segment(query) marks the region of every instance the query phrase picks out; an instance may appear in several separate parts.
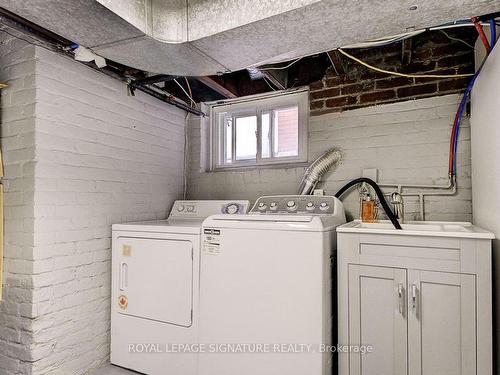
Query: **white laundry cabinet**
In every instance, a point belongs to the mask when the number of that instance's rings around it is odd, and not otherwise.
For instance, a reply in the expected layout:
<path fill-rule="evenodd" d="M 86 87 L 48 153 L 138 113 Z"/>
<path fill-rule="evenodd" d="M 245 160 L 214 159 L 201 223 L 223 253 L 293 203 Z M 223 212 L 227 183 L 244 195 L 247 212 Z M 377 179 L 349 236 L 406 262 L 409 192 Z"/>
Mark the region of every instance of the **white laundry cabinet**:
<path fill-rule="evenodd" d="M 476 236 L 468 232 L 466 237 L 447 237 L 442 233 L 435 237 L 428 231 L 408 230 L 393 234 L 388 231 L 369 230 L 370 225 L 353 232 L 354 225 L 346 224 L 347 231 L 343 231 L 343 226 L 338 228 L 338 314 L 339 333 L 338 342 L 343 352 L 339 354 L 339 375 L 492 375 L 492 311 L 491 240 L 483 230 Z M 349 350 L 341 345 L 353 346 Z"/>

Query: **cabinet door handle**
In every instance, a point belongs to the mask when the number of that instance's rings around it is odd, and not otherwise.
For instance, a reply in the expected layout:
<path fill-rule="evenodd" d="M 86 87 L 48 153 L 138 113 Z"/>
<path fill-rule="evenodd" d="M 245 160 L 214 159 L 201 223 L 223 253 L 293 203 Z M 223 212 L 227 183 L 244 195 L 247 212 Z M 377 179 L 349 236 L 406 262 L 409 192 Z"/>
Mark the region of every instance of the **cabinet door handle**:
<path fill-rule="evenodd" d="M 398 291 L 399 309 L 399 313 L 402 314 L 404 313 L 404 287 L 402 282 L 401 281 L 398 285 Z"/>
<path fill-rule="evenodd" d="M 412 308 L 416 313 L 417 303 L 417 296 L 418 290 L 417 292 L 417 287 L 414 283 L 412 286 Z"/>

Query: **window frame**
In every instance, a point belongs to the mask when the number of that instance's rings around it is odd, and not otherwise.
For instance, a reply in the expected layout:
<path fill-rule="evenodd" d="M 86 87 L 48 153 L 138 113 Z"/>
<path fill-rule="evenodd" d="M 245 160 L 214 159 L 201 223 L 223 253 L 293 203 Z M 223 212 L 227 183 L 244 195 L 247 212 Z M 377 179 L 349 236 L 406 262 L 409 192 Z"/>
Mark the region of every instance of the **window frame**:
<path fill-rule="evenodd" d="M 308 87 L 299 89 L 270 93 L 210 103 L 205 103 L 209 106 L 210 126 L 210 171 L 246 168 L 256 168 L 269 166 L 290 165 L 306 163 L 308 159 L 308 137 L 309 105 L 308 101 L 309 93 Z M 298 155 L 278 157 L 273 156 L 273 140 L 271 135 L 270 144 L 271 157 L 267 158 L 262 158 L 262 114 L 270 112 L 270 128 L 273 129 L 274 121 L 273 111 L 286 109 L 298 106 Z M 256 116 L 257 120 L 256 143 L 256 159 L 236 161 L 236 117 Z M 224 164 L 226 147 L 226 133 L 223 126 L 225 113 L 230 113 L 233 120 L 232 149 L 232 164 Z"/>

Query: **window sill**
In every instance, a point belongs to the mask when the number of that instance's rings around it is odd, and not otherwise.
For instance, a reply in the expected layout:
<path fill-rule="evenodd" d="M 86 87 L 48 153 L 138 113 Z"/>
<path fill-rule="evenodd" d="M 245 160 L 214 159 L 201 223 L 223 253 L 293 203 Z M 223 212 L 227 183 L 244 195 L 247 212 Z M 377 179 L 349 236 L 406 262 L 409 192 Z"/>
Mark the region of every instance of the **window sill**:
<path fill-rule="evenodd" d="M 308 167 L 310 163 L 306 162 L 279 163 L 273 164 L 257 165 L 228 167 L 220 168 L 204 171 L 202 173 L 210 173 L 231 172 L 239 172 L 239 171 L 243 172 L 255 170 L 268 169 L 287 169 Z"/>

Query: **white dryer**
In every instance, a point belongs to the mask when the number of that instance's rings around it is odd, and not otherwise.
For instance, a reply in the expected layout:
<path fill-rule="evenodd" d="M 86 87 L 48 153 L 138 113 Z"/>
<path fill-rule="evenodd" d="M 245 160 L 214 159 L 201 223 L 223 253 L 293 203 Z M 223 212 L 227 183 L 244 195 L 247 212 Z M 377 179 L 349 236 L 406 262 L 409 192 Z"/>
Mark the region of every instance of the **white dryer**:
<path fill-rule="evenodd" d="M 167 220 L 117 224 L 112 227 L 111 363 L 151 375 L 194 375 L 197 371 L 197 354 L 181 352 L 175 345 L 184 344 L 196 344 L 198 336 L 199 255 L 201 228 L 202 221 L 208 216 L 214 214 L 241 214 L 247 212 L 249 203 L 245 201 L 176 201 Z"/>
<path fill-rule="evenodd" d="M 330 375 L 332 371 L 331 353 L 322 350 L 332 343 L 332 282 L 331 257 L 335 250 L 335 227 L 345 222 L 345 215 L 342 203 L 336 197 L 320 196 L 274 196 L 259 198 L 249 214 L 230 217 L 219 215 L 208 217 L 203 224 L 200 281 L 200 343 L 207 345 L 208 349 L 199 355 L 199 375 L 274 375 L 278 374 L 297 375 Z"/>

